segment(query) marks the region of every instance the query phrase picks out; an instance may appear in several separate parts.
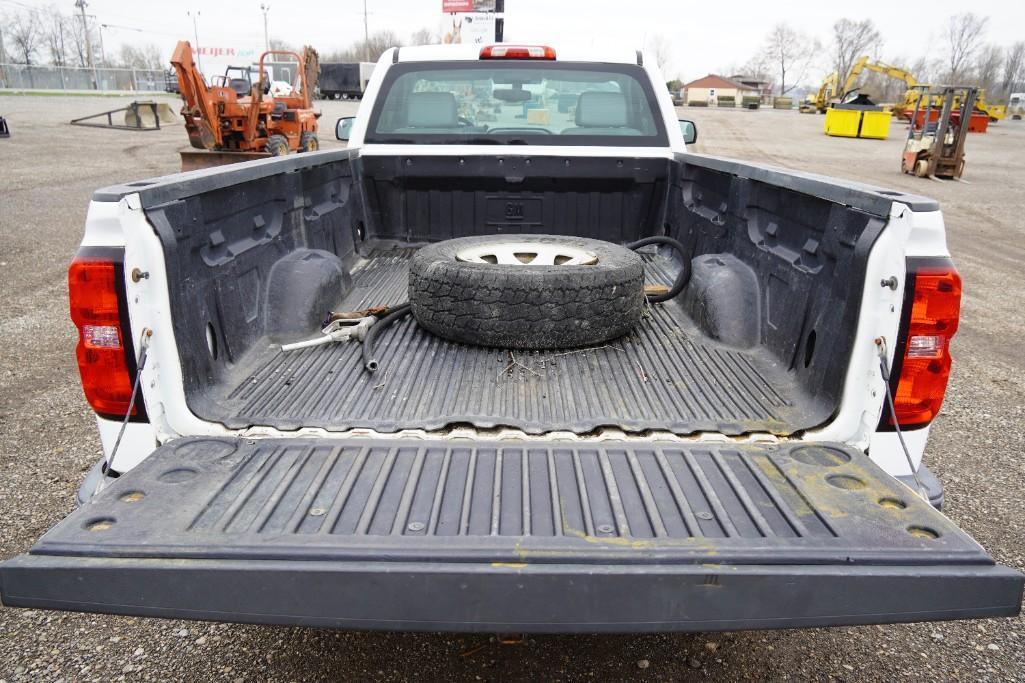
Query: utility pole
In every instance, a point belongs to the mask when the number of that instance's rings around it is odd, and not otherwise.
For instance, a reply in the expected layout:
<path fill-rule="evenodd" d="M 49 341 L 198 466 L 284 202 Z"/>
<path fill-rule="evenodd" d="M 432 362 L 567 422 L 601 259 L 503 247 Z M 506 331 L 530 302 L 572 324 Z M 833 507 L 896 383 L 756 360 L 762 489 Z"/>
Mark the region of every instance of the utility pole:
<path fill-rule="evenodd" d="M 75 5 L 80 11 L 80 15 L 83 26 L 84 37 L 86 45 L 88 67 L 89 67 L 93 76 L 92 83 L 94 89 L 97 89 L 97 81 L 91 41 L 86 10 L 87 4 L 86 0 L 76 0 Z"/>
<path fill-rule="evenodd" d="M 364 51 L 364 61 L 371 62 L 370 55 L 369 34 L 368 30 L 367 7 L 367 0 L 363 0 L 363 12 L 365 36 Z"/>
<path fill-rule="evenodd" d="M 260 8 L 263 13 L 264 24 L 265 44 L 265 52 L 270 50 L 269 42 L 268 25 L 268 13 L 271 5 L 261 3 Z"/>
<path fill-rule="evenodd" d="M 202 73 L 201 51 L 198 36 L 198 19 L 201 13 L 197 10 L 194 14 L 192 11 L 187 11 L 187 15 L 191 18 L 193 24 L 194 30 L 195 47 L 198 66 L 199 69 Z"/>
<path fill-rule="evenodd" d="M 495 21 L 495 42 L 500 43 L 504 41 L 504 22 L 505 0 L 496 0 L 495 5 L 495 13 L 498 15 Z"/>
<path fill-rule="evenodd" d="M 63 30 L 64 24 L 63 15 L 58 15 L 56 19 L 59 34 L 60 54 L 61 55 L 60 64 L 62 67 L 67 66 L 66 52 L 65 48 Z M 3 58 L 3 54 L 2 41 L 0 41 L 0 62 L 4 61 Z M 62 77 L 62 84 L 63 82 L 63 75 Z"/>
<path fill-rule="evenodd" d="M 100 64 L 105 67 L 107 66 L 103 38 L 103 25 L 99 25 L 98 29 L 100 48 Z"/>

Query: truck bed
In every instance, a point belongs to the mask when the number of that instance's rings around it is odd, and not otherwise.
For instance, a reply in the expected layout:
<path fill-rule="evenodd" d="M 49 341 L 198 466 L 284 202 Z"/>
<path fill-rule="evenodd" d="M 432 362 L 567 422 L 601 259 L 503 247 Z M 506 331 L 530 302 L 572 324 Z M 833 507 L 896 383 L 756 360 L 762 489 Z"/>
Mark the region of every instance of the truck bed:
<path fill-rule="evenodd" d="M 478 428 L 512 427 L 534 434 L 562 430 L 584 433 L 606 426 L 631 431 L 659 429 L 685 434 L 704 430 L 734 435 L 749 432 L 790 432 L 820 424 L 830 409 L 803 393 L 794 377 L 761 347 L 748 351 L 726 347 L 703 335 L 676 302 L 652 305 L 635 334 L 597 348 L 547 352 L 523 352 L 467 346 L 439 339 L 419 328 L 411 316 L 378 336 L 382 369 L 373 375 L 363 370 L 358 343 L 338 343 L 285 353 L 268 341 L 259 344 L 201 401 L 202 416 L 236 429 L 256 424 L 287 430 L 310 426 L 334 430 L 362 427 L 388 432 L 406 429 L 436 429 L 468 423 Z M 353 286 L 339 310 L 351 310 L 406 301 L 407 264 L 415 249 L 375 246 L 353 267 Z M 670 262 L 659 255 L 645 254 L 648 282 L 671 282 Z"/>
<path fill-rule="evenodd" d="M 289 431 L 305 427 L 338 431 L 361 427 L 385 433 L 467 426 L 585 434 L 604 428 L 643 431 L 794 434 L 826 423 L 839 408 L 856 335 L 868 257 L 890 214 L 893 196 L 711 158 L 575 158 L 556 156 L 361 156 L 357 150 L 342 150 L 166 179 L 100 191 L 102 201 L 135 193 L 161 244 L 168 279 L 170 321 L 153 320 L 145 306 L 133 312 L 133 323 L 156 329 L 154 348 L 172 340 L 180 365 L 184 399 L 192 415 L 236 429 L 259 425 Z M 377 354 L 383 368 L 373 375 L 362 369 L 359 344 L 344 343 L 282 354 L 278 344 L 316 337 L 327 312 L 405 302 L 408 262 L 417 247 L 455 237 L 525 233 L 592 237 L 621 245 L 652 235 L 667 235 L 682 242 L 692 271 L 688 286 L 671 302 L 653 305 L 632 334 L 599 348 L 522 352 L 465 346 L 430 336 L 408 318 L 379 335 Z M 646 282 L 670 283 L 685 262 L 670 250 L 647 255 Z"/>

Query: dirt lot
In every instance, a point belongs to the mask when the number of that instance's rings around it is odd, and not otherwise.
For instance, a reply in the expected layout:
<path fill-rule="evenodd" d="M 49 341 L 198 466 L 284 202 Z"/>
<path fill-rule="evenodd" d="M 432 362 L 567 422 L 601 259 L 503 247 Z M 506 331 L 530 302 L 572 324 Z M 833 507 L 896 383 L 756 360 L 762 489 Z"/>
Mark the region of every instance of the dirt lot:
<path fill-rule="evenodd" d="M 0 681 L 29 680 L 467 679 L 578 679 L 671 678 L 1021 680 L 1025 679 L 1025 623 L 1022 619 L 804 631 L 642 636 L 531 637 L 519 645 L 504 645 L 486 637 L 347 633 L 309 629 L 219 625 L 1 609 L 0 614 Z M 1025 122 L 1004 121 L 968 141 L 968 184 L 929 182 L 898 173 L 904 127 L 895 124 L 889 141 L 831 139 L 821 134 L 822 117 L 771 111 L 680 110 L 698 120 L 700 151 L 840 176 L 935 196 L 940 200 L 948 222 L 950 246 L 965 280 L 965 296 L 952 385 L 929 446 L 928 463 L 946 484 L 947 513 L 1003 563 L 1025 569 L 1025 357 L 1022 353 L 1025 244 Z M 81 394 L 74 359 L 75 334 L 67 314 L 65 269 L 80 239 L 90 193 L 99 186 L 173 172 L 186 136 L 180 128 L 148 133 L 107 131 L 70 127 L 67 119 L 119 106 L 112 98 L 0 96 L 0 114 L 8 117 L 14 137 L 0 141 L 0 290 L 3 294 L 0 333 L 0 560 L 27 550 L 38 536 L 70 511 L 80 479 L 100 455 L 95 425 Z M 326 139 L 335 117 L 354 110 L 350 103 L 326 103 L 322 120 Z"/>

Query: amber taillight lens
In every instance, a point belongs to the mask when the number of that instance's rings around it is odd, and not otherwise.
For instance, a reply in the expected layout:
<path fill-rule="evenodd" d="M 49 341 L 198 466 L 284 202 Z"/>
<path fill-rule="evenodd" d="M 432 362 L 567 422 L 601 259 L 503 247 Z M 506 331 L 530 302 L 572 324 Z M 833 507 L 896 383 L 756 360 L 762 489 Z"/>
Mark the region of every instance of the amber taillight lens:
<path fill-rule="evenodd" d="M 960 275 L 948 260 L 909 267 L 908 287 L 914 288 L 905 299 L 906 332 L 897 350 L 902 352 L 895 362 L 900 368 L 893 387 L 896 415 L 888 415 L 883 424 L 892 427 L 895 421 L 903 429 L 925 426 L 935 418 L 944 399 L 951 367 L 950 342 L 958 328 L 962 285 Z"/>
<path fill-rule="evenodd" d="M 82 250 L 71 263 L 68 274 L 70 314 L 79 334 L 76 354 L 85 396 L 91 407 L 100 415 L 114 419 L 123 419 L 129 407 L 134 379 L 135 367 L 131 341 L 126 338 L 120 263 L 102 250 Z M 130 414 L 137 419 L 141 417 L 142 409 L 138 399 Z"/>

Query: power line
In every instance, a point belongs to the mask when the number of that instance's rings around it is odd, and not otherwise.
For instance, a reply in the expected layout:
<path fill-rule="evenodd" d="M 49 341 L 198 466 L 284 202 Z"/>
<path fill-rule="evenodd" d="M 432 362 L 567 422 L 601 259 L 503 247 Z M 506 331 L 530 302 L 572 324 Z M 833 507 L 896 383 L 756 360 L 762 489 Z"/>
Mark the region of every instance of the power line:
<path fill-rule="evenodd" d="M 134 31 L 134 32 L 177 37 L 181 34 L 179 33 L 173 33 L 130 26 L 119 25 L 117 24 L 104 23 L 100 25 L 106 28 Z"/>

